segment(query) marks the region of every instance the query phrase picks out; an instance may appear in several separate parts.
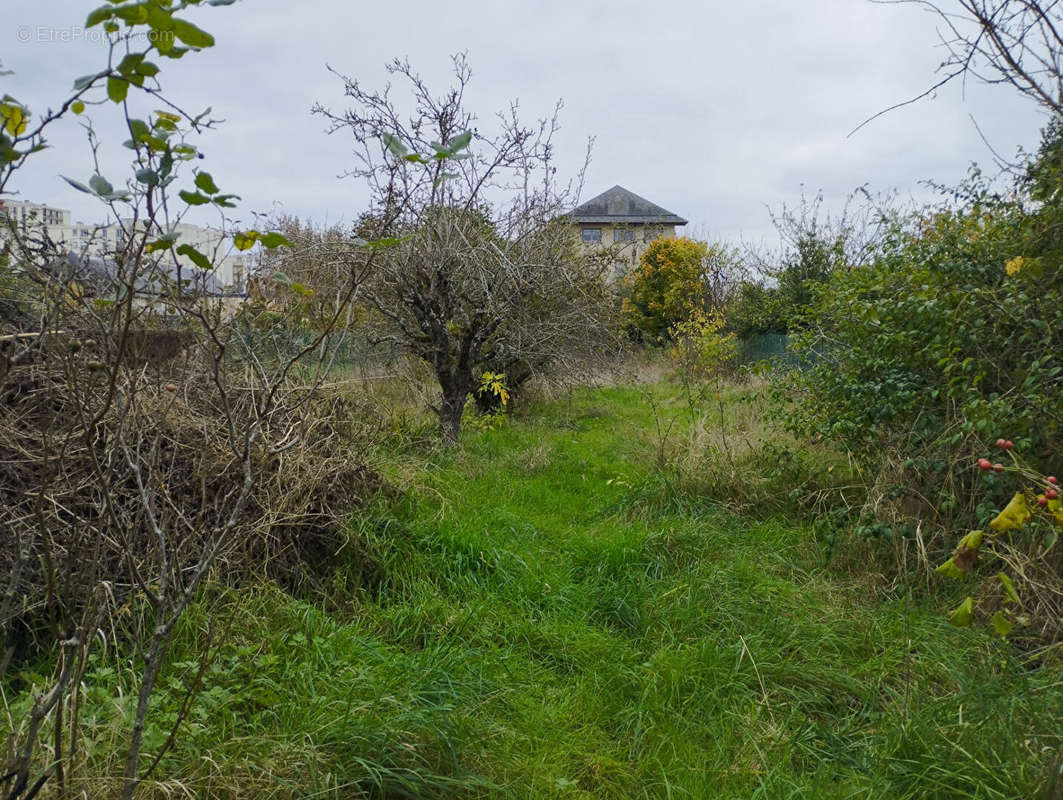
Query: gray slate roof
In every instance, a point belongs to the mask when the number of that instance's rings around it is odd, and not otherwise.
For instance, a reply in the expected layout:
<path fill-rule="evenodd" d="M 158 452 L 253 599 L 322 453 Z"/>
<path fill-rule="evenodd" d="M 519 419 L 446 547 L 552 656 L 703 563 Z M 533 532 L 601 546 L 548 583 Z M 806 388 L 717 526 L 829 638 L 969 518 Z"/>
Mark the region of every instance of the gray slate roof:
<path fill-rule="evenodd" d="M 600 223 L 607 224 L 648 224 L 687 225 L 687 220 L 639 196 L 618 185 L 575 208 L 569 215 L 576 222 L 588 224 Z"/>

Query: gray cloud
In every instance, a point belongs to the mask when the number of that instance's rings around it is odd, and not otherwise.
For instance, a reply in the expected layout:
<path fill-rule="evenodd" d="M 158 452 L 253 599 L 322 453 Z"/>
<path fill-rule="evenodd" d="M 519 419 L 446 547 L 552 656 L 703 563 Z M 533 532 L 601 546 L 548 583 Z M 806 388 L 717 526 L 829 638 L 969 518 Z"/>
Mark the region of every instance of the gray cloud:
<path fill-rule="evenodd" d="M 970 118 L 972 114 L 993 146 L 1004 154 L 1035 147 L 1042 116 L 1005 88 L 955 84 L 931 98 L 890 113 L 848 137 L 850 131 L 873 113 L 927 89 L 940 59 L 932 17 L 912 6 L 879 5 L 857 0 L 779 0 L 746 4 L 666 1 L 655 4 L 592 0 L 530 3 L 475 0 L 453 7 L 419 1 L 369 6 L 336 0 L 248 0 L 229 7 L 188 12 L 218 38 L 217 48 L 161 65 L 167 93 L 191 108 L 210 107 L 227 122 L 201 141 L 210 169 L 224 188 L 242 194 L 244 214 L 281 204 L 286 211 L 320 220 L 352 219 L 367 202 L 362 186 L 336 178 L 350 163 L 349 144 L 341 135 L 325 136 L 323 121 L 309 114 L 314 101 L 342 109 L 342 86 L 325 64 L 374 86 L 385 82 L 384 62 L 406 56 L 431 83 L 445 89 L 451 52 L 466 50 L 475 73 L 469 99 L 484 123 L 513 97 L 528 117 L 547 114 L 558 97 L 565 100 L 559 143 L 562 171 L 578 168 L 587 136 L 597 137 L 585 197 L 618 183 L 692 220 L 691 228 L 731 239 L 773 240 L 767 207 L 796 201 L 801 190 L 822 192 L 835 209 L 856 185 L 927 199 L 921 179 L 956 182 L 973 160 L 989 164 L 991 156 Z M 0 57 L 17 74 L 3 79 L 4 89 L 38 110 L 63 96 L 74 78 L 96 68 L 104 51 L 101 43 L 48 41 L 48 32 L 76 26 L 94 4 L 59 0 L 6 0 Z M 101 211 L 62 183 L 57 174 L 88 175 L 90 160 L 76 121 L 55 130 L 52 150 L 37 157 L 15 184 L 24 197 L 73 208 L 82 219 L 98 219 Z M 122 136 L 106 106 L 91 112 L 106 143 L 104 166 L 114 177 L 123 174 Z M 21 25 L 35 32 L 30 42 L 18 42 Z"/>

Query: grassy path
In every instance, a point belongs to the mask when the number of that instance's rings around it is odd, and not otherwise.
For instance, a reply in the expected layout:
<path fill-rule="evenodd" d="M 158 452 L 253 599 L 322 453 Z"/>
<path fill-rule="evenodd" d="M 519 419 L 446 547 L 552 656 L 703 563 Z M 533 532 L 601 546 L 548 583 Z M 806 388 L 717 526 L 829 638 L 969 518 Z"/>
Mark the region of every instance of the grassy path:
<path fill-rule="evenodd" d="M 375 511 L 365 530 L 378 563 L 373 591 L 327 611 L 268 590 L 234 608 L 245 643 L 216 677 L 211 730 L 193 755 L 214 760 L 210 785 L 259 785 L 259 796 L 388 797 L 638 798 L 1030 798 L 1046 760 L 1061 745 L 1063 702 L 1059 673 L 1025 672 L 1005 647 L 981 634 L 950 629 L 936 609 L 902 597 L 874 600 L 865 588 L 828 572 L 808 530 L 783 522 L 736 518 L 704 502 L 662 503 L 651 462 L 651 411 L 637 391 L 620 388 L 587 392 L 496 431 L 468 432 L 461 451 L 387 456 L 393 478 L 414 487 L 404 499 Z"/>

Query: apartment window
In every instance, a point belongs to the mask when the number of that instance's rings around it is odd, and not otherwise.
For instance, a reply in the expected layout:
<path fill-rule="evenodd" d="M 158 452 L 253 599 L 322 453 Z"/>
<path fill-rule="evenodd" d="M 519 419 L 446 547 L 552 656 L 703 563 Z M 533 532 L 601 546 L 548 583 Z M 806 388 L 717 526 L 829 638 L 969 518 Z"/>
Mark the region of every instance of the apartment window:
<path fill-rule="evenodd" d="M 630 243 L 634 242 L 634 230 L 627 228 L 618 228 L 613 229 L 613 239 L 615 243 Z"/>
<path fill-rule="evenodd" d="M 582 241 L 585 243 L 600 243 L 601 239 L 601 228 L 584 228 L 582 231 Z"/>

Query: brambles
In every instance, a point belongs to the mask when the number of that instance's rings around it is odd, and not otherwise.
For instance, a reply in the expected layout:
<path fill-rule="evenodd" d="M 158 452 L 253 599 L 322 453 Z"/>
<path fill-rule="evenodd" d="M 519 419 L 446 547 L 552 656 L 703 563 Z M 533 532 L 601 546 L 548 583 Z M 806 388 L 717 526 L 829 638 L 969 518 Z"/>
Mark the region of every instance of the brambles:
<path fill-rule="evenodd" d="M 972 531 L 960 540 L 949 559 L 936 568 L 937 574 L 954 579 L 963 579 L 974 572 L 976 564 L 982 555 L 994 568 L 1005 567 L 993 576 L 1000 590 L 983 601 L 995 632 L 1002 637 L 1009 636 L 1017 625 L 1025 629 L 1036 621 L 1043 626 L 1042 630 L 1050 639 L 1060 635 L 1059 616 L 1063 609 L 1063 590 L 1058 581 L 1059 554 L 1056 547 L 1063 521 L 1063 503 L 1053 485 L 1055 476 L 1045 476 L 1022 461 L 1010 440 L 999 439 L 996 445 L 1012 454 L 1012 466 L 995 471 L 1009 473 L 1017 480 L 1019 487 L 1000 511 L 980 529 Z M 974 622 L 976 608 L 974 598 L 970 596 L 948 617 L 954 625 L 965 626 Z M 1048 487 L 1038 494 L 1034 493 L 1040 487 Z M 986 459 L 977 461 L 980 468 Z"/>

